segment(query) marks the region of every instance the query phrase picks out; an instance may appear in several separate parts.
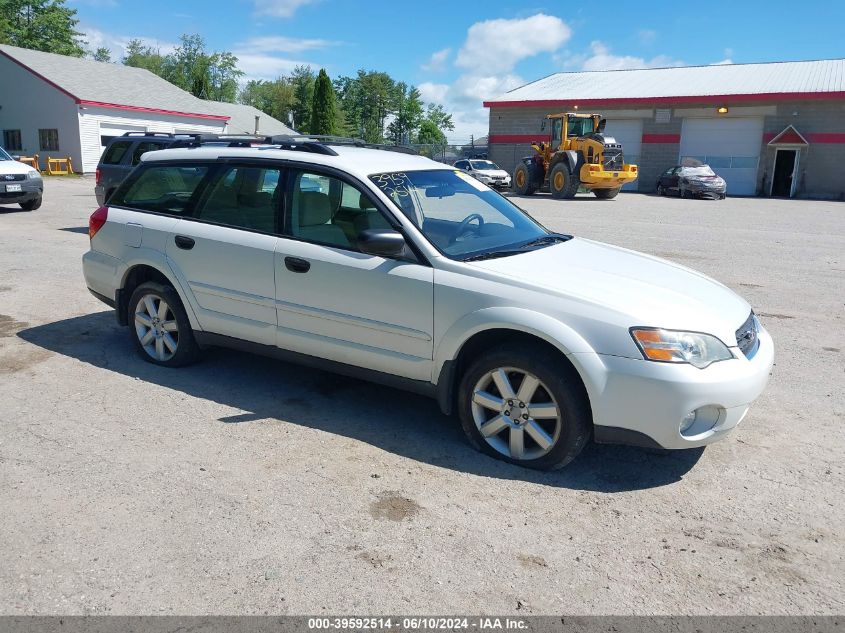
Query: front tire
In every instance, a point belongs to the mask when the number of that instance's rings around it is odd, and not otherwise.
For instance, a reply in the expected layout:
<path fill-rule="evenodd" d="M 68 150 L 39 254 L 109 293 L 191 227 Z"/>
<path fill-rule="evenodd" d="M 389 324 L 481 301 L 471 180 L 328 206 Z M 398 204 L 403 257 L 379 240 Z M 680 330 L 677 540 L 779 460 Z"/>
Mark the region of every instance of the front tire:
<path fill-rule="evenodd" d="M 558 162 L 551 170 L 549 176 L 549 185 L 552 196 L 558 199 L 573 199 L 577 192 L 580 183 L 578 178 L 570 172 L 567 166 L 564 162 Z"/>
<path fill-rule="evenodd" d="M 661 185 L 658 185 L 656 191 L 657 195 L 661 197 L 665 197 L 666 196 L 666 192 L 665 188 Z"/>
<path fill-rule="evenodd" d="M 134 344 L 139 354 L 148 362 L 167 367 L 177 367 L 186 365 L 195 361 L 199 352 L 189 320 L 178 295 L 173 287 L 153 282 L 145 282 L 138 286 L 131 296 L 128 307 L 128 318 Z"/>
<path fill-rule="evenodd" d="M 614 189 L 594 189 L 593 193 L 598 199 L 602 199 L 606 200 L 615 198 L 618 194 L 621 188 L 616 188 Z"/>
<path fill-rule="evenodd" d="M 36 210 L 41 207 L 42 201 L 42 196 L 40 196 L 35 199 L 20 203 L 19 202 L 19 206 L 24 210 L 28 211 L 32 211 Z"/>
<path fill-rule="evenodd" d="M 579 379 L 573 370 L 562 366 L 562 361 L 553 351 L 537 346 L 503 345 L 478 358 L 463 375 L 459 389 L 458 404 L 462 427 L 470 443 L 484 454 L 524 467 L 541 470 L 561 469 L 579 454 L 590 438 L 591 416 L 588 403 Z"/>
<path fill-rule="evenodd" d="M 513 187 L 515 192 L 520 195 L 531 195 L 536 192 L 537 188 L 536 178 L 532 177 L 531 169 L 524 163 L 519 163 L 515 169 L 512 179 Z"/>

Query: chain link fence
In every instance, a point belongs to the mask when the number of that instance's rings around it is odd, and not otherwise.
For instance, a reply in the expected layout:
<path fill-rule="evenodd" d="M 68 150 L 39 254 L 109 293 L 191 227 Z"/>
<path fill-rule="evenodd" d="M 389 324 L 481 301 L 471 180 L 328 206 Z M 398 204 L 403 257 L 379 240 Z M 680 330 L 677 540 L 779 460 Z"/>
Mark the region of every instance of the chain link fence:
<path fill-rule="evenodd" d="M 466 144 L 462 145 L 448 144 L 409 144 L 408 146 L 416 151 L 420 154 L 436 161 L 451 164 L 458 160 L 468 158 L 487 158 L 488 148 L 486 145 L 480 145 Z"/>

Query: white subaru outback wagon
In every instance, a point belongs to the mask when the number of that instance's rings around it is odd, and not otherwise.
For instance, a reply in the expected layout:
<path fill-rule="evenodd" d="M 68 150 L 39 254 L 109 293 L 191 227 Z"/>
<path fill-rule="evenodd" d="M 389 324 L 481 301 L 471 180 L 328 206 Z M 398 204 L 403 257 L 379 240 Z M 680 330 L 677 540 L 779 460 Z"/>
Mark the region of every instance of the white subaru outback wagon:
<path fill-rule="evenodd" d="M 82 260 L 90 292 L 115 309 L 119 323 L 127 326 L 142 358 L 169 368 L 189 364 L 204 346 L 227 346 L 259 352 L 435 397 L 444 413 L 457 412 L 470 443 L 487 454 L 530 468 L 557 469 L 574 459 L 588 440 L 672 449 L 699 447 L 720 439 L 738 424 L 766 385 L 773 362 L 773 343 L 745 300 L 721 284 L 690 269 L 640 253 L 547 230 L 503 196 L 462 172 L 420 156 L 347 144 L 301 139 L 274 140 L 260 146 L 197 140 L 194 147 L 151 152 L 89 221 L 90 249 Z"/>

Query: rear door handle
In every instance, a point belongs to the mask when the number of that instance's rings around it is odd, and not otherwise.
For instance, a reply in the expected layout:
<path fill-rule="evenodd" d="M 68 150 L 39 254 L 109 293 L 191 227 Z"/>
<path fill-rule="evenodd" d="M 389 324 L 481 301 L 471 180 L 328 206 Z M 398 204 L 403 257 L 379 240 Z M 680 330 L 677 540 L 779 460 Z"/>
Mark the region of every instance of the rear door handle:
<path fill-rule="evenodd" d="M 284 261 L 287 269 L 296 273 L 307 273 L 310 269 L 310 264 L 307 260 L 296 257 L 287 256 Z"/>
<path fill-rule="evenodd" d="M 184 250 L 189 250 L 193 248 L 195 244 L 195 240 L 189 237 L 180 235 L 176 235 L 174 239 L 177 247 Z"/>

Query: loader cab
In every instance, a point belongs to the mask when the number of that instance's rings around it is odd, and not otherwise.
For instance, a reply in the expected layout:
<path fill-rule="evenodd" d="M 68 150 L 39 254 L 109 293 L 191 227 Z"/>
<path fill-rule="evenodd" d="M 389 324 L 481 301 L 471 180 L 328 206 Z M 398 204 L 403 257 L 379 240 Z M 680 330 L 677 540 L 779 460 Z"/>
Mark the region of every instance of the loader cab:
<path fill-rule="evenodd" d="M 594 133 L 602 131 L 604 120 L 597 114 L 586 115 L 575 113 L 563 113 L 548 116 L 550 123 L 550 145 L 553 150 L 568 149 L 563 146 L 569 138 L 582 138 Z"/>

